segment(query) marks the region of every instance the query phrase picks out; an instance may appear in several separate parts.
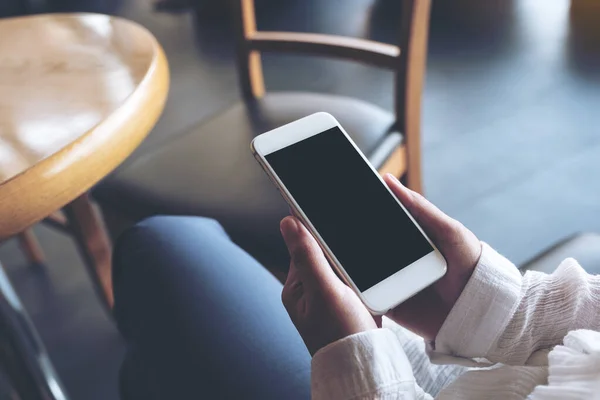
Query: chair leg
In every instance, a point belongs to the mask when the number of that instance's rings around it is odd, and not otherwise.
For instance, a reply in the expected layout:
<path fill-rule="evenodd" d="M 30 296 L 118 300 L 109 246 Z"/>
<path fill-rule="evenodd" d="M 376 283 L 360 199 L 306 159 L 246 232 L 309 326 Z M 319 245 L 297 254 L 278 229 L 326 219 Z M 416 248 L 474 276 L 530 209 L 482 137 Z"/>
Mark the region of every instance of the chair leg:
<path fill-rule="evenodd" d="M 29 263 L 32 264 L 42 264 L 45 262 L 45 258 L 44 253 L 32 229 L 29 228 L 19 234 L 18 237 L 19 244 Z"/>
<path fill-rule="evenodd" d="M 86 193 L 67 205 L 63 209 L 80 251 L 84 259 L 85 263 L 98 295 L 109 311 L 112 310 L 113 302 L 112 280 L 111 273 L 111 244 L 107 234 L 99 211 L 92 202 L 88 194 Z"/>
<path fill-rule="evenodd" d="M 389 155 L 387 159 L 379 169 L 378 172 L 382 175 L 389 173 L 398 178 L 402 177 L 405 172 L 407 168 L 406 163 L 406 150 L 404 146 L 401 146 L 396 149 Z"/>
<path fill-rule="evenodd" d="M 420 162 L 411 162 L 409 161 L 405 176 L 405 185 L 412 190 L 419 193 L 423 194 L 422 176 L 421 171 L 421 167 Z"/>
<path fill-rule="evenodd" d="M 13 288 L 1 265 L 0 266 L 0 365 L 9 378 L 10 383 L 16 391 L 16 398 L 36 400 L 67 400 L 67 396 L 33 324 Z"/>
<path fill-rule="evenodd" d="M 419 163 L 414 163 L 411 165 L 407 165 L 407 151 L 405 145 L 396 149 L 388 158 L 383 165 L 379 168 L 378 172 L 382 175 L 389 173 L 397 177 L 402 183 L 404 185 L 412 190 L 422 194 L 423 192 L 421 172 L 421 167 Z"/>

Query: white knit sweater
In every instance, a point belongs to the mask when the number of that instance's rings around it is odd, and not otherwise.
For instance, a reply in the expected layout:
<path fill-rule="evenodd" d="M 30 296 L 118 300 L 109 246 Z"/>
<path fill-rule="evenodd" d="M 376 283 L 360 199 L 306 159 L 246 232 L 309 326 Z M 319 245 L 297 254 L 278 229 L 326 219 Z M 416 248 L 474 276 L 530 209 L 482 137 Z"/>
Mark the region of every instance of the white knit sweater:
<path fill-rule="evenodd" d="M 426 346 L 423 340 L 388 320 L 384 320 L 384 328 L 365 332 L 342 339 L 320 350 L 312 360 L 312 399 L 424 399 L 524 399 L 543 400 L 600 399 L 600 332 L 600 304 L 600 276 L 589 276 L 574 259 L 564 260 L 552 275 L 528 271 L 523 277 L 513 264 L 484 244 L 481 258 L 468 284 L 444 323 L 434 343 Z"/>

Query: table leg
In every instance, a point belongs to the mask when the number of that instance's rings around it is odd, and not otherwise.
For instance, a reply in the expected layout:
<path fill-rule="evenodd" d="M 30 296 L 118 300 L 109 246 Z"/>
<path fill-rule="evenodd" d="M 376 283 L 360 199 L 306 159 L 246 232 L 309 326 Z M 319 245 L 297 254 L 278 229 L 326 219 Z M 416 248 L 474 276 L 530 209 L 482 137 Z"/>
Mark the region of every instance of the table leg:
<path fill-rule="evenodd" d="M 32 229 L 30 228 L 22 232 L 18 236 L 19 244 L 29 263 L 34 264 L 44 264 L 45 259 L 43 251 Z"/>
<path fill-rule="evenodd" d="M 16 294 L 1 265 L 0 266 L 0 361 L 20 399 L 43 400 L 66 400 L 67 396 L 42 343 L 20 300 Z"/>
<path fill-rule="evenodd" d="M 109 311 L 112 310 L 113 300 L 111 269 L 111 244 L 107 234 L 99 211 L 92 202 L 88 193 L 86 193 L 65 206 L 63 210 L 68 221 L 69 226 L 77 243 L 97 293 Z"/>

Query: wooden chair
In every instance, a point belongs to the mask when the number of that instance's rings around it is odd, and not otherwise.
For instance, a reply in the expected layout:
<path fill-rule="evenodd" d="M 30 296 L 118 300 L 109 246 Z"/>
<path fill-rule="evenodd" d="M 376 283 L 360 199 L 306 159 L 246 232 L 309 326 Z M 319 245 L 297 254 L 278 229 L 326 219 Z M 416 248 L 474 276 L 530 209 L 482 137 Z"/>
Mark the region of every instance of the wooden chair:
<path fill-rule="evenodd" d="M 288 213 L 288 208 L 254 159 L 249 149 L 250 140 L 256 135 L 314 112 L 325 111 L 336 117 L 370 160 L 382 173 L 389 172 L 403 179 L 414 190 L 421 191 L 420 138 L 421 96 L 425 71 L 430 5 L 430 0 L 404 0 L 402 12 L 399 16 L 400 32 L 398 46 L 360 39 L 320 34 L 257 31 L 253 0 L 234 0 L 237 37 L 238 67 L 242 100 L 230 108 L 202 123 L 185 135 L 181 135 L 131 162 L 97 187 L 94 193 L 106 214 L 131 221 L 158 214 L 207 216 L 217 219 L 235 241 L 268 266 L 287 264 L 287 253 L 280 238 L 278 226 L 280 219 Z M 395 74 L 395 105 L 393 114 L 366 102 L 337 95 L 296 92 L 265 92 L 261 65 L 261 52 L 296 53 L 352 60 L 392 70 Z"/>

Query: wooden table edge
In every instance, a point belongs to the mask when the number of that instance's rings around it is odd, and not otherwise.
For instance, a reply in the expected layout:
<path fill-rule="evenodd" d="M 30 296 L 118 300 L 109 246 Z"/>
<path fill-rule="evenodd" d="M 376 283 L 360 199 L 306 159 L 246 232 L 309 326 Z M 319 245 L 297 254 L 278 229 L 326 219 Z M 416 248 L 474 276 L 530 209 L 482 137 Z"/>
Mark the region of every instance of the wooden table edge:
<path fill-rule="evenodd" d="M 169 87 L 169 72 L 167 59 L 162 48 L 150 32 L 156 51 L 149 71 L 137 87 L 115 111 L 72 143 L 30 168 L 0 184 L 0 240 L 13 236 L 64 206 L 85 192 L 111 172 L 131 154 L 151 131 L 164 109 Z"/>

